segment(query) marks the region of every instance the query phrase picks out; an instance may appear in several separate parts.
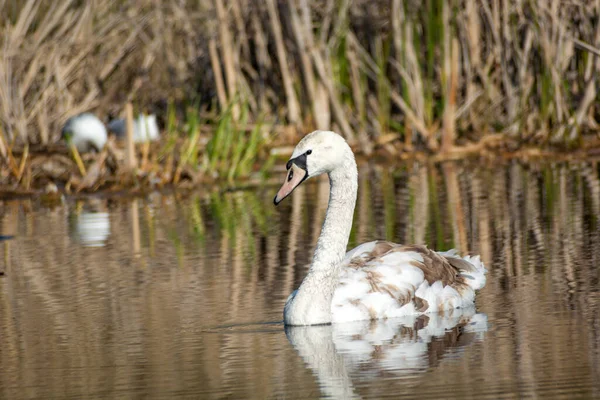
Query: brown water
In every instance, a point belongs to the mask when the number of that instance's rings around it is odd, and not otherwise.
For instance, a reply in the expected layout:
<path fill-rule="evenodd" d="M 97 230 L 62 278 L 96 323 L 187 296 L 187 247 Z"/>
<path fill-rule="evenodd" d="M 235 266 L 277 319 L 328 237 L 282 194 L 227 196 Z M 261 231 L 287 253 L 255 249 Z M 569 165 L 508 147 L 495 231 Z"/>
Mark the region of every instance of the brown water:
<path fill-rule="evenodd" d="M 271 203 L 276 187 L 224 193 L 202 191 L 186 196 L 156 194 L 138 200 L 72 199 L 52 209 L 31 201 L 0 201 L 0 233 L 15 235 L 14 239 L 0 243 L 0 392 L 0 398 L 84 399 L 89 398 L 316 398 L 320 397 L 407 398 L 600 398 L 600 180 L 598 164 L 484 166 L 449 163 L 438 167 L 416 164 L 394 169 L 361 165 L 359 201 L 350 245 L 378 238 L 427 244 L 441 250 L 456 246 L 463 252 L 480 253 L 489 270 L 487 286 L 477 295 L 477 309 L 426 318 L 283 330 L 282 309 L 288 294 L 301 283 L 318 236 L 328 197 L 327 181 L 307 182 L 276 209 Z"/>

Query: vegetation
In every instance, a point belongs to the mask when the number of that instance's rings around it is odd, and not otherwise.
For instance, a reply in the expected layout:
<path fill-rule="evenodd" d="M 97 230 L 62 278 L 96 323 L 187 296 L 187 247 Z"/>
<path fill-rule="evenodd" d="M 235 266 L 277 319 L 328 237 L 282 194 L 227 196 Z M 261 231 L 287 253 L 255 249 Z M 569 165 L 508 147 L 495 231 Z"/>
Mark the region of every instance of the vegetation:
<path fill-rule="evenodd" d="M 488 146 L 515 149 L 523 146 L 577 148 L 596 146 L 600 69 L 600 0 L 549 1 L 429 0 L 421 2 L 409 0 L 343 0 L 323 2 L 300 0 L 289 2 L 237 0 L 207 0 L 175 2 L 98 0 L 94 2 L 67 1 L 56 3 L 31 0 L 20 2 L 0 0 L 0 29 L 3 52 L 0 62 L 0 158 L 10 171 L 0 178 L 2 182 L 19 183 L 30 174 L 32 154 L 41 147 L 45 152 L 59 139 L 61 126 L 69 116 L 89 109 L 101 116 L 118 115 L 129 100 L 139 109 L 157 113 L 167 132 L 158 161 L 166 163 L 154 169 L 169 169 L 176 158 L 175 170 L 195 165 L 198 174 L 231 179 L 248 175 L 253 168 L 251 161 L 257 154 L 267 155 L 266 147 L 290 143 L 298 138 L 293 134 L 271 136 L 265 127 L 286 126 L 285 132 L 333 129 L 341 133 L 358 149 L 367 154 L 378 148 L 394 156 L 415 148 L 430 152 L 454 153 L 457 146 L 475 153 Z M 167 150 L 176 147 L 182 152 L 170 156 Z M 161 181 L 176 182 L 176 173 Z"/>

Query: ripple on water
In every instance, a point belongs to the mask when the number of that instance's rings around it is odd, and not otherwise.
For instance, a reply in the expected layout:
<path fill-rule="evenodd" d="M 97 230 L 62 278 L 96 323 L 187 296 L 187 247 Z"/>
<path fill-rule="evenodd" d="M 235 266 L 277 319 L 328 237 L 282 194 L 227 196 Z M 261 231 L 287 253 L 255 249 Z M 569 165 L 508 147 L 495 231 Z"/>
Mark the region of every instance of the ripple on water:
<path fill-rule="evenodd" d="M 133 200 L 67 201 L 66 205 L 50 210 L 30 201 L 0 201 L 0 234 L 15 237 L 1 242 L 0 287 L 0 398 L 306 398 L 359 396 L 363 398 L 600 398 L 600 277 L 599 170 L 592 164 L 513 164 L 491 168 L 465 163 L 437 166 L 414 163 L 395 170 L 377 165 L 361 165 L 357 208 L 350 245 L 379 238 L 405 243 L 425 243 L 442 251 L 452 247 L 481 256 L 489 270 L 487 286 L 477 295 L 477 310 L 457 310 L 446 315 L 320 327 L 284 329 L 281 321 L 284 301 L 303 278 L 320 230 L 327 199 L 327 182 L 308 182 L 277 208 L 272 207 L 273 188 L 224 193 L 201 193 L 184 196 L 159 195 Z"/>

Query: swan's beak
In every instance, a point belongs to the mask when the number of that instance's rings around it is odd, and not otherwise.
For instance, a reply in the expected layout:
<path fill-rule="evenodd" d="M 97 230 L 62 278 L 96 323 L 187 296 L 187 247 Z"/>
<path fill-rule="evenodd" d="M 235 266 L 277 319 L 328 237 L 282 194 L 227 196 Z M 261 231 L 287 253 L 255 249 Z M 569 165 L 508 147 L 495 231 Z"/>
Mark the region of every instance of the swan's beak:
<path fill-rule="evenodd" d="M 300 184 L 306 179 L 307 175 L 307 171 L 293 163 L 292 164 L 287 173 L 286 180 L 279 190 L 274 199 L 274 204 L 277 205 L 285 198 Z"/>

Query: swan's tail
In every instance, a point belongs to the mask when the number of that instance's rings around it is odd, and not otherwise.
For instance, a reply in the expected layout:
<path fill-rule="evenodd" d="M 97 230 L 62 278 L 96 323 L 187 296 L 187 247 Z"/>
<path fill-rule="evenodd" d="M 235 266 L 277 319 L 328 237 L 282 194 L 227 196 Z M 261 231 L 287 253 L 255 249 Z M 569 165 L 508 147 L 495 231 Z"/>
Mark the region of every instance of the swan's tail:
<path fill-rule="evenodd" d="M 474 271 L 465 271 L 461 270 L 460 275 L 466 278 L 466 283 L 470 286 L 475 290 L 480 290 L 485 286 L 486 282 L 486 276 L 487 271 L 479 255 L 475 256 L 466 256 L 462 259 L 474 266 Z"/>
<path fill-rule="evenodd" d="M 475 290 L 480 290 L 486 285 L 486 275 L 487 271 L 479 255 L 475 256 L 470 256 L 460 257 L 455 249 L 453 249 L 439 254 L 443 255 L 455 267 L 459 270 L 459 275 L 463 277 L 468 285 Z"/>

